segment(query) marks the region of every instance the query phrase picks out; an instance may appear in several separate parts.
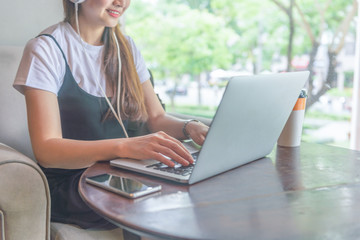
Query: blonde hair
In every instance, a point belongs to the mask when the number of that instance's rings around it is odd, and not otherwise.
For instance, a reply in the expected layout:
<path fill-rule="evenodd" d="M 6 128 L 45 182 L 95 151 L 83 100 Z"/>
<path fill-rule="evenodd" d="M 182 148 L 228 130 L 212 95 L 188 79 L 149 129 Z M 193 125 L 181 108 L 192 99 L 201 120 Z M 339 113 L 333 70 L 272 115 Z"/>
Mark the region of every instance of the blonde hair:
<path fill-rule="evenodd" d="M 105 27 L 105 28 L 102 38 L 104 45 L 104 57 L 103 61 L 105 73 L 105 78 L 108 84 L 111 88 L 113 99 L 112 97 L 111 104 L 115 107 L 118 98 L 120 98 L 120 109 L 122 118 L 134 121 L 145 121 L 147 118 L 147 114 L 144 99 L 144 93 L 136 69 L 132 53 L 131 46 L 120 30 L 120 25 L 118 24 L 115 28 Z M 64 21 L 73 24 L 75 20 L 75 4 L 68 0 L 63 0 L 63 2 L 65 17 Z M 120 47 L 120 55 L 122 66 L 121 76 L 122 80 L 120 92 L 120 97 L 117 93 L 118 83 L 118 64 L 117 49 L 115 40 L 114 31 Z M 105 118 L 112 116 L 110 108 L 104 117 Z M 79 4 L 79 9 L 82 7 Z"/>

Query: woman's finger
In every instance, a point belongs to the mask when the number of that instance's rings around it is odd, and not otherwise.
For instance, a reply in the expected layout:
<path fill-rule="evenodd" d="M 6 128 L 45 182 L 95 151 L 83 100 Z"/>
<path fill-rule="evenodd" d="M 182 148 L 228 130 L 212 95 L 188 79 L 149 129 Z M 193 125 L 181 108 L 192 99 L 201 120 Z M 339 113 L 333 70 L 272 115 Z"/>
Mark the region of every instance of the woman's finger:
<path fill-rule="evenodd" d="M 188 166 L 191 162 L 184 158 L 180 155 L 174 151 L 170 148 L 166 147 L 160 147 L 159 152 L 160 153 L 184 166 Z"/>
<path fill-rule="evenodd" d="M 174 167 L 175 165 L 175 163 L 171 161 L 171 160 L 160 153 L 158 152 L 154 152 L 152 159 L 156 160 L 163 163 L 168 166 L 170 167 Z"/>
<path fill-rule="evenodd" d="M 161 153 L 162 153 L 183 165 L 187 165 L 186 164 L 185 162 L 189 163 L 193 163 L 194 162 L 192 157 L 188 150 L 186 148 L 180 141 L 166 134 L 161 133 L 162 136 L 159 140 L 158 138 L 159 144 L 165 148 L 161 148 L 159 147 L 158 152 L 161 149 Z"/>

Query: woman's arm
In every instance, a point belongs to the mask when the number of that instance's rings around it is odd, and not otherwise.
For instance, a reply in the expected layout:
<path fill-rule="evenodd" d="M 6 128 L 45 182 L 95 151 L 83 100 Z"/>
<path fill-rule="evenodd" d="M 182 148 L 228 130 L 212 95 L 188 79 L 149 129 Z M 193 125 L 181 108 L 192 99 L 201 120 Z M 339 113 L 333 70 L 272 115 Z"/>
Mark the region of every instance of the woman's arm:
<path fill-rule="evenodd" d="M 88 167 L 98 160 L 102 160 L 116 158 L 116 154 L 117 142 L 113 140 L 87 141 L 83 141 L 67 139 L 62 138 L 61 124 L 58 103 L 56 95 L 50 92 L 31 88 L 26 88 L 25 93 L 27 108 L 29 131 L 32 145 L 35 156 L 37 160 L 42 166 L 46 167 L 67 168 L 72 169 Z"/>
<path fill-rule="evenodd" d="M 139 159 L 155 159 L 171 166 L 175 164 L 163 155 L 167 156 L 184 165 L 194 162 L 191 156 L 178 140 L 161 131 L 149 135 L 126 139 L 126 138 L 91 141 L 64 139 L 62 135 L 59 109 L 57 98 L 55 94 L 42 90 L 30 88 L 26 88 L 25 93 L 27 107 L 29 131 L 33 149 L 36 158 L 42 166 L 52 168 L 60 168 L 71 169 L 84 168 L 90 166 L 97 161 L 113 159 L 119 157 Z"/>
<path fill-rule="evenodd" d="M 171 116 L 167 114 L 162 107 L 155 93 L 150 81 L 148 80 L 142 84 L 144 92 L 145 98 L 145 102 L 149 117 L 148 122 L 148 126 L 151 132 L 163 131 L 177 139 L 185 139 L 186 137 L 183 132 L 185 121 Z M 202 145 L 205 139 L 206 135 L 208 131 L 208 126 L 199 122 L 191 122 L 186 125 L 186 131 L 189 135 L 197 144 Z"/>

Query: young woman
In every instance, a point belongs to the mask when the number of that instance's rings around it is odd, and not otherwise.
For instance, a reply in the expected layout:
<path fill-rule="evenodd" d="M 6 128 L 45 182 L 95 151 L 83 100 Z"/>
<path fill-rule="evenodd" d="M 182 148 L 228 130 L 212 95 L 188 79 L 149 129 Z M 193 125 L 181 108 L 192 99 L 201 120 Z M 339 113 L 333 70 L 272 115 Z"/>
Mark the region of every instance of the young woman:
<path fill-rule="evenodd" d="M 78 196 L 78 182 L 82 172 L 97 161 L 122 157 L 140 159 L 156 159 L 170 166 L 175 165 L 164 156 L 165 155 L 184 165 L 188 165 L 194 161 L 191 156 L 178 140 L 190 137 L 198 144 L 202 145 L 209 127 L 195 121 L 184 121 L 166 115 L 153 90 L 143 58 L 130 37 L 121 34 L 118 22 L 119 18 L 130 5 L 130 0 L 63 0 L 65 20 L 44 30 L 39 36 L 29 41 L 25 49 L 14 84 L 15 88 L 25 95 L 27 107 L 29 130 L 35 157 L 47 176 L 51 192 L 52 206 L 52 221 L 76 224 L 84 228 L 112 228 L 112 225 L 89 209 Z M 152 134 L 138 137 L 127 138 L 126 127 L 128 120 L 135 121 L 145 121 Z"/>

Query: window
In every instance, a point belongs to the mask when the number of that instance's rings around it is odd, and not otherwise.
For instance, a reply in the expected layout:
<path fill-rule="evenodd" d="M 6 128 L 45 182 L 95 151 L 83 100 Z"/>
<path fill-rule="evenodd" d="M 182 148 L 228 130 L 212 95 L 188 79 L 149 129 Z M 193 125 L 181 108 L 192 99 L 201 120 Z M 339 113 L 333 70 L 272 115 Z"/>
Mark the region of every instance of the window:
<path fill-rule="evenodd" d="M 353 71 L 355 52 L 355 16 L 357 12 L 357 0 L 332 0 L 330 6 L 327 0 L 312 1 L 308 0 L 270 0 L 259 2 L 248 0 L 237 1 L 227 0 L 138 0 L 132 2 L 126 17 L 126 32 L 134 38 L 155 78 L 155 89 L 165 103 L 167 111 L 210 117 L 214 114 L 229 76 L 258 74 L 287 71 L 310 70 L 312 74 L 307 87 L 308 95 L 303 137 L 305 141 L 325 143 L 348 147 L 349 143 Z"/>

